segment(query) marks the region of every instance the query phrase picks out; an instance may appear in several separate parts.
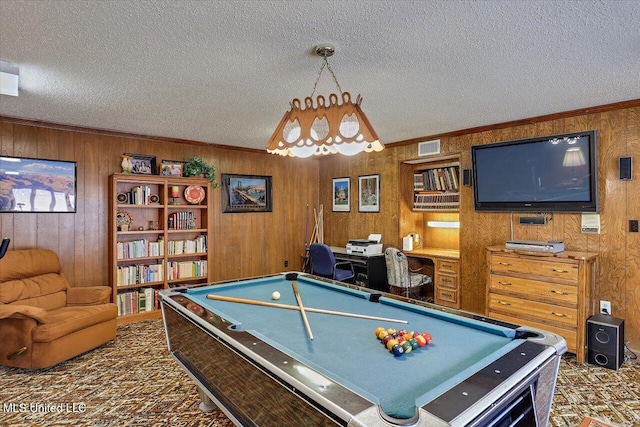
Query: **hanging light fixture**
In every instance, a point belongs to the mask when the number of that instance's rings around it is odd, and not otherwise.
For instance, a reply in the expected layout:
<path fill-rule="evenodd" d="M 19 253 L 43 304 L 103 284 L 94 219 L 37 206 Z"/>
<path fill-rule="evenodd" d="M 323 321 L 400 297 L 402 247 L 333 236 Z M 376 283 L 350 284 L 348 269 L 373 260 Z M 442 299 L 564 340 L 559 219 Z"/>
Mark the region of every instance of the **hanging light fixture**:
<path fill-rule="evenodd" d="M 327 59 L 335 53 L 335 49 L 332 45 L 324 44 L 315 47 L 315 53 L 324 59 L 315 83 L 311 96 L 304 99 L 304 104 L 297 98 L 291 102 L 291 109 L 286 112 L 266 146 L 269 153 L 295 157 L 309 157 L 313 155 L 323 155 L 339 153 L 346 155 L 353 155 L 363 151 L 367 152 L 380 151 L 384 148 L 372 126 L 360 107 L 362 99 L 359 94 L 354 103 L 349 92 L 343 92 Z M 324 96 L 318 95 L 315 105 L 313 98 L 319 80 L 325 67 L 329 70 L 339 91 L 339 95 L 333 93 L 329 95 L 328 105 Z"/>

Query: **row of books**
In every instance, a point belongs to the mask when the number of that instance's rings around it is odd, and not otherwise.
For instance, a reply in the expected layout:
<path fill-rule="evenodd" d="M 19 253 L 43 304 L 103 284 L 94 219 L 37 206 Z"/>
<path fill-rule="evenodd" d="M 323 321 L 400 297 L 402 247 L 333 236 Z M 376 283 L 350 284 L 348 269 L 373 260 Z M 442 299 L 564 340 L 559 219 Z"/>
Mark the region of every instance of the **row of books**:
<path fill-rule="evenodd" d="M 168 216 L 168 228 L 176 230 L 191 229 L 196 229 L 196 220 L 195 216 L 193 212 L 182 211 L 173 213 Z"/>
<path fill-rule="evenodd" d="M 448 166 L 450 167 L 436 168 L 414 173 L 414 191 L 450 191 L 459 189 L 459 166 Z"/>
<path fill-rule="evenodd" d="M 158 289 L 150 288 L 144 288 L 137 291 L 130 291 L 118 293 L 116 303 L 119 316 L 133 314 L 157 310 L 159 309 Z"/>
<path fill-rule="evenodd" d="M 162 262 L 158 264 L 153 264 L 149 265 L 143 264 L 139 264 L 127 266 L 121 266 L 117 268 L 116 281 L 116 286 L 124 286 L 156 282 L 162 282 L 164 277 L 164 266 Z"/>
<path fill-rule="evenodd" d="M 189 254 L 198 253 L 207 253 L 207 235 L 201 235 L 193 240 L 176 240 L 168 241 L 167 248 L 168 254 L 171 255 Z"/>
<path fill-rule="evenodd" d="M 131 189 L 128 193 L 128 203 L 138 205 L 148 205 L 153 204 L 152 199 L 151 187 L 145 185 L 143 186 L 136 186 Z M 157 196 L 155 196 L 155 203 L 157 203 Z"/>
<path fill-rule="evenodd" d="M 459 193 L 448 193 L 416 193 L 414 196 L 413 208 L 417 210 L 458 210 L 460 202 Z"/>
<path fill-rule="evenodd" d="M 127 242 L 116 242 L 116 255 L 117 259 L 123 259 L 147 257 L 152 257 L 156 256 L 160 257 L 164 256 L 164 239 L 161 238 L 154 242 L 143 239 Z"/>
<path fill-rule="evenodd" d="M 167 279 L 172 280 L 188 278 L 205 276 L 208 274 L 207 267 L 207 260 L 196 260 L 194 261 L 169 261 L 167 268 Z"/>

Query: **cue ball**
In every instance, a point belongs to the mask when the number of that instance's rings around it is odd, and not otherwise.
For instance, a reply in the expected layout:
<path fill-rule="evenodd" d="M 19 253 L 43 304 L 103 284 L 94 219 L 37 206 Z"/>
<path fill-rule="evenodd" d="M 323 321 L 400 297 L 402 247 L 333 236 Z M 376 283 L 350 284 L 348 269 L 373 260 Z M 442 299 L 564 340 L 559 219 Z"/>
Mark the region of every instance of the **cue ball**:
<path fill-rule="evenodd" d="M 271 296 L 273 300 L 279 300 L 280 298 L 280 293 L 278 291 L 274 291 Z"/>

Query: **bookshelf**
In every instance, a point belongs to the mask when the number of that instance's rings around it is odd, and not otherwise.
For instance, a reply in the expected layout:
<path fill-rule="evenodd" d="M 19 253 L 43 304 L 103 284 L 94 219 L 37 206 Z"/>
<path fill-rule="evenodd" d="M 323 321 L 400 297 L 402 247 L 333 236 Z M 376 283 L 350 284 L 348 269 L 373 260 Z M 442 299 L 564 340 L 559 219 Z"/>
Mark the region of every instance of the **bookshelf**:
<path fill-rule="evenodd" d="M 413 210 L 418 211 L 459 211 L 460 197 L 459 192 L 460 184 L 459 161 L 416 166 L 413 175 Z"/>
<path fill-rule="evenodd" d="M 162 289 L 194 283 L 205 283 L 211 281 L 208 267 L 211 263 L 209 245 L 212 213 L 209 207 L 210 188 L 209 180 L 202 178 L 187 178 L 132 174 L 112 174 L 109 183 L 109 282 L 113 290 L 112 300 L 118 306 L 119 324 L 161 317 L 156 294 Z"/>

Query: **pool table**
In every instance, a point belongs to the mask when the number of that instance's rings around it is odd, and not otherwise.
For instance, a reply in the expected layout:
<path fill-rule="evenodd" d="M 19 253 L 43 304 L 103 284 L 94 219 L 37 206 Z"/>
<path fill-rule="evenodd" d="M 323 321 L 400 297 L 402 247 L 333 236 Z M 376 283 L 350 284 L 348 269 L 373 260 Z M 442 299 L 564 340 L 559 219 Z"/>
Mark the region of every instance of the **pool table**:
<path fill-rule="evenodd" d="M 502 322 L 470 313 L 434 305 L 301 273 L 289 273 L 163 290 L 159 293 L 169 350 L 174 358 L 199 387 L 203 410 L 217 406 L 237 425 L 312 426 L 325 425 L 376 426 L 414 425 L 421 426 L 475 426 L 494 425 L 547 426 L 561 354 L 567 349 L 563 338 L 552 333 Z M 376 327 L 431 333 L 432 343 L 395 357 L 376 336 Z M 294 282 L 304 309 L 300 310 L 294 291 Z M 219 298 L 239 298 L 246 302 L 230 302 Z M 276 301 L 271 297 L 275 290 L 282 296 Z M 282 304 L 288 308 L 275 307 L 271 304 Z M 326 310 L 339 313 L 316 312 Z"/>

